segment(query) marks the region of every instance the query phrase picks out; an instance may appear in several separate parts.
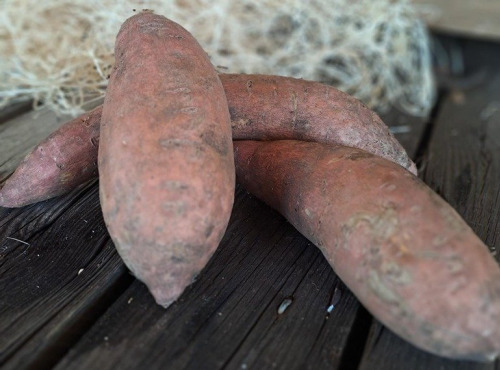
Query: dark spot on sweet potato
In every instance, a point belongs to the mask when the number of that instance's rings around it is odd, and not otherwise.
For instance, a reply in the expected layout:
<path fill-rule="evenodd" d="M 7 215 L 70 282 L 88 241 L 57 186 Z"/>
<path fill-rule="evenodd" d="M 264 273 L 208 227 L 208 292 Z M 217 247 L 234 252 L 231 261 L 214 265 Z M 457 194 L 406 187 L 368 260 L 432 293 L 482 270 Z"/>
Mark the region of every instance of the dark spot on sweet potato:
<path fill-rule="evenodd" d="M 237 117 L 237 110 L 232 106 L 228 106 L 228 108 L 231 120 L 236 119 Z"/>
<path fill-rule="evenodd" d="M 253 124 L 253 120 L 249 118 L 242 116 L 239 115 L 237 110 L 233 107 L 229 106 L 229 110 L 231 122 L 231 125 L 232 129 L 238 128 L 240 129 L 244 127 L 252 126 Z"/>
<path fill-rule="evenodd" d="M 185 202 L 181 200 L 176 200 L 174 201 L 166 201 L 162 203 L 162 209 L 165 214 L 166 215 L 177 216 L 181 216 L 185 214 L 188 207 L 187 206 Z"/>
<path fill-rule="evenodd" d="M 202 141 L 207 145 L 215 150 L 219 155 L 223 156 L 227 156 L 229 149 L 227 141 L 223 138 L 219 138 L 213 131 L 205 131 L 201 136 Z"/>
<path fill-rule="evenodd" d="M 422 322 L 422 323 L 419 328 L 420 331 L 423 336 L 428 337 L 432 337 L 432 336 L 435 331 L 435 329 L 431 323 L 427 322 Z"/>
<path fill-rule="evenodd" d="M 92 146 L 97 148 L 99 144 L 99 137 L 97 136 L 95 137 L 91 137 L 90 141 Z"/>
<path fill-rule="evenodd" d="M 182 264 L 186 262 L 186 259 L 182 256 L 180 256 L 174 255 L 170 257 L 170 260 L 175 264 Z"/>
<path fill-rule="evenodd" d="M 205 255 L 206 253 L 206 245 L 204 244 L 184 244 L 184 254 L 187 256 L 192 256 L 201 257 Z"/>
<path fill-rule="evenodd" d="M 294 122 L 294 130 L 302 135 L 303 133 L 308 131 L 309 127 L 309 121 L 306 119 L 296 119 Z"/>
<path fill-rule="evenodd" d="M 214 225 L 212 224 L 210 224 L 210 226 L 209 224 L 205 230 L 205 237 L 208 239 L 211 235 L 214 229 Z"/>
<path fill-rule="evenodd" d="M 163 181 L 160 186 L 162 188 L 160 189 L 173 190 L 177 190 L 175 191 L 182 190 L 180 191 L 186 190 L 189 188 L 188 184 L 185 183 L 180 181 L 174 181 Z"/>
<path fill-rule="evenodd" d="M 159 145 L 164 148 L 169 149 L 176 148 L 180 148 L 188 146 L 195 147 L 199 145 L 199 143 L 195 141 L 185 139 L 173 138 L 163 139 L 165 138 L 160 138 L 158 141 Z"/>
<path fill-rule="evenodd" d="M 497 281 L 493 280 L 485 282 L 481 289 L 481 297 L 482 301 L 481 310 L 486 313 L 490 308 L 495 306 L 496 302 L 500 302 L 500 286 Z"/>
<path fill-rule="evenodd" d="M 205 77 L 202 79 L 201 86 L 202 84 L 204 90 L 208 92 L 215 90 L 213 89 L 219 86 L 219 81 L 218 76 L 208 76 L 210 77 Z"/>

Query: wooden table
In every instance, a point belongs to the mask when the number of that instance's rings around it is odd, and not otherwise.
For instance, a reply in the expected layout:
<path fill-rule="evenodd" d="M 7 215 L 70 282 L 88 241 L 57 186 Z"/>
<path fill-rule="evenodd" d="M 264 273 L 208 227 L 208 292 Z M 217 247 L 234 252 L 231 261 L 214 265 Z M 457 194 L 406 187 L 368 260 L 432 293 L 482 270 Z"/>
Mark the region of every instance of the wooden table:
<path fill-rule="evenodd" d="M 238 186 L 232 218 L 222 243 L 209 264 L 175 304 L 166 310 L 156 305 L 145 287 L 127 271 L 116 252 L 104 225 L 99 204 L 97 181 L 63 196 L 19 209 L 0 209 L 0 363 L 3 369 L 313 369 L 485 369 L 500 369 L 500 363 L 487 364 L 443 359 L 416 349 L 379 324 L 361 305 L 337 277 L 319 251 L 278 214 Z M 421 178 L 458 210 L 496 257 L 500 242 L 500 45 L 453 39 L 452 43 L 461 47 L 465 56 L 465 75 L 444 77 L 438 101 L 430 119 L 425 120 L 394 113 L 385 116 L 385 121 L 399 133 L 398 137 L 419 165 Z M 0 126 L 0 179 L 6 177 L 29 149 L 65 120 L 45 111 L 20 113 L 25 106 L 14 106 L 3 112 L 3 122 Z"/>

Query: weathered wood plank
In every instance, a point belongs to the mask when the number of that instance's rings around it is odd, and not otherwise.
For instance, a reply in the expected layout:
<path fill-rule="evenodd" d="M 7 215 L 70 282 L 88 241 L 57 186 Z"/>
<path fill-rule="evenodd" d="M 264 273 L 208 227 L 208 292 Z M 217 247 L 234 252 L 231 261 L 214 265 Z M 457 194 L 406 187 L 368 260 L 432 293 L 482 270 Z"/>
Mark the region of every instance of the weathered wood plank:
<path fill-rule="evenodd" d="M 7 122 L 15 117 L 27 112 L 31 110 L 32 109 L 32 105 L 33 103 L 29 101 L 25 102 L 23 102 L 15 103 L 11 105 L 4 107 L 0 109 L 0 125 Z"/>
<path fill-rule="evenodd" d="M 497 252 L 500 247 L 500 76 L 499 70 L 488 69 L 489 73 L 483 85 L 464 91 L 455 91 L 446 96 L 440 108 L 426 155 L 424 168 L 422 178 L 456 209 L 499 259 Z M 372 329 L 361 365 L 361 369 L 487 369 L 497 369 L 500 364 L 483 364 L 466 361 L 454 361 L 440 358 L 423 352 L 406 343 L 378 324 Z"/>
<path fill-rule="evenodd" d="M 130 279 L 108 236 L 100 211 L 97 186 L 93 184 L 77 190 L 66 196 L 19 209 L 0 208 L 0 288 L 2 294 L 0 301 L 0 363 L 4 369 L 46 368 L 54 363 L 105 309 L 101 305 L 113 299 Z"/>
<path fill-rule="evenodd" d="M 455 0 L 451 2 L 448 0 L 413 0 L 413 1 L 426 21 L 432 29 L 448 32 L 453 34 L 495 39 L 500 40 L 500 24 L 498 21 L 500 18 L 500 2 L 497 0 L 480 0 L 476 1 L 462 0 Z"/>
<path fill-rule="evenodd" d="M 486 86 L 467 91 L 458 99 L 452 96 L 443 105 L 429 150 L 427 168 L 424 174 L 424 180 L 448 201 L 467 221 L 479 236 L 494 252 L 500 248 L 500 112 L 500 72 L 497 70 L 488 76 Z"/>

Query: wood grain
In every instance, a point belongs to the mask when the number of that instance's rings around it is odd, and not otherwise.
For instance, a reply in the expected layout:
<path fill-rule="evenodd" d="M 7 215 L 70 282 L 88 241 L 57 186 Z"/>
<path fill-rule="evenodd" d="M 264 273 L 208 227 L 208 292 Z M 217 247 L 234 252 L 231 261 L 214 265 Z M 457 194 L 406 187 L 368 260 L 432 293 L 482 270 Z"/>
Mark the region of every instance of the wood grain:
<path fill-rule="evenodd" d="M 448 1 L 450 0 L 413 0 L 413 2 L 426 21 L 432 29 L 459 35 L 473 36 L 477 37 L 493 39 L 500 39 L 500 2 L 497 0 L 480 0 L 476 1 L 460 0 Z"/>
<path fill-rule="evenodd" d="M 0 208 L 0 288 L 2 295 L 0 302 L 0 363 L 5 369 L 46 368 L 54 363 L 104 310 L 103 302 L 109 302 L 130 279 L 108 236 L 99 208 L 97 187 L 95 183 L 65 196 L 19 209 Z"/>
<path fill-rule="evenodd" d="M 20 102 L 9 105 L 1 108 L 0 111 L 0 125 L 7 122 L 11 119 L 24 113 L 31 111 L 33 103 L 30 101 L 26 101 L 24 102 Z"/>

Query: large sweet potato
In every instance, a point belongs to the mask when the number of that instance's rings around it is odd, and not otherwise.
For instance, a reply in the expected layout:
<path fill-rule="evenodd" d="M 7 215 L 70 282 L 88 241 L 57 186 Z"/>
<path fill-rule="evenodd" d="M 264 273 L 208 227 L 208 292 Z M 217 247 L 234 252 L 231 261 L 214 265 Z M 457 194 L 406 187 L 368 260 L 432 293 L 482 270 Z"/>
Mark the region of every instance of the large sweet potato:
<path fill-rule="evenodd" d="M 454 358 L 492 360 L 500 352 L 500 269 L 484 244 L 452 208 L 414 175 L 393 163 L 360 150 L 341 146 L 293 141 L 260 142 L 254 141 L 234 141 L 237 180 L 249 191 L 280 212 L 304 235 L 319 247 L 334 270 L 370 312 L 389 328 L 416 346 L 436 354 Z"/>
<path fill-rule="evenodd" d="M 220 78 L 226 93 L 231 117 L 233 138 L 263 140 L 295 139 L 328 143 L 335 143 L 359 148 L 393 161 L 416 173 L 415 165 L 381 119 L 358 100 L 330 86 L 315 82 L 277 76 L 220 74 Z M 76 128 L 67 129 L 63 126 L 56 135 L 58 147 L 42 143 L 39 147 L 45 147 L 45 155 L 50 159 L 53 151 L 66 163 L 72 163 L 70 174 L 65 173 L 65 177 L 70 177 L 73 182 L 59 187 L 59 171 L 46 171 L 47 166 L 39 162 L 38 147 L 19 167 L 0 192 L 0 206 L 18 207 L 55 196 L 69 190 L 69 184 L 75 187 L 80 173 L 97 173 L 95 161 L 97 154 L 97 147 L 81 145 L 77 147 L 68 145 L 65 140 L 70 143 L 78 140 L 85 143 L 90 141 L 89 135 L 95 137 L 99 130 L 100 120 L 100 110 L 95 110 L 91 120 L 84 121 L 88 115 L 84 115 L 67 124 L 73 127 L 81 121 L 81 125 L 93 124 L 92 130 L 80 129 L 80 136 L 75 135 Z M 159 98 L 169 96 L 159 91 Z M 87 181 L 87 176 L 81 176 L 82 182 Z"/>
<path fill-rule="evenodd" d="M 118 33 L 115 46 L 115 66 L 108 85 L 103 109 L 98 160 L 100 184 L 100 198 L 106 225 L 121 257 L 136 277 L 145 282 L 158 303 L 166 307 L 179 296 L 205 265 L 220 242 L 228 223 L 233 202 L 235 177 L 229 111 L 220 80 L 207 55 L 193 37 L 184 28 L 162 16 L 147 11 L 127 19 Z"/>

